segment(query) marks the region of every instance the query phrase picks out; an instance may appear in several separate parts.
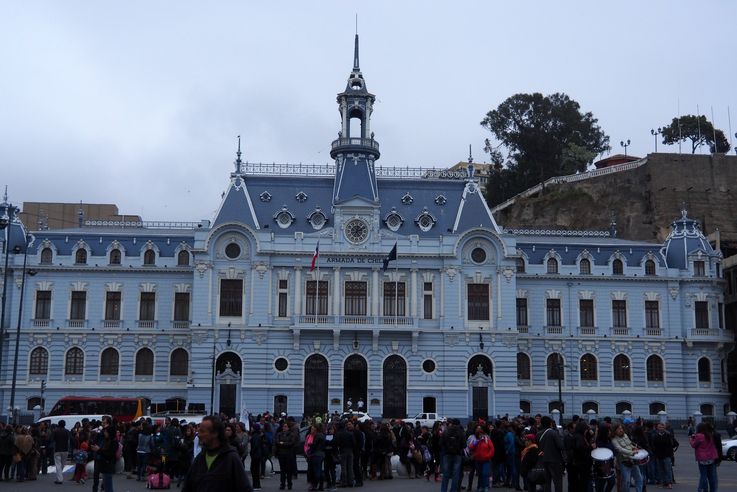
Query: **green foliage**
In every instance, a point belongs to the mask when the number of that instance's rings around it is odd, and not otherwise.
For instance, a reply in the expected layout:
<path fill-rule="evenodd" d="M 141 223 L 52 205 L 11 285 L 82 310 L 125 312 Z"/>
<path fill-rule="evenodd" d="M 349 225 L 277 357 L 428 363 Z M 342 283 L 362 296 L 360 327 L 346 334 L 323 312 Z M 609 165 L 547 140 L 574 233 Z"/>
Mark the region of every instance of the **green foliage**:
<path fill-rule="evenodd" d="M 715 131 L 713 124 L 707 120 L 706 116 L 685 115 L 679 118 L 673 118 L 671 124 L 662 128 L 663 144 L 669 145 L 676 144 L 681 141 L 690 140 L 692 145 L 692 154 L 703 144 L 709 145 L 711 153 L 724 153 L 729 152 L 730 148 L 729 143 L 722 130 L 716 129 Z M 715 133 L 717 142 L 716 149 L 714 139 Z"/>
<path fill-rule="evenodd" d="M 493 206 L 533 185 L 552 177 L 584 171 L 597 154 L 609 149 L 609 137 L 605 135 L 590 112 L 582 113 L 578 103 L 565 94 L 557 93 L 547 96 L 538 93 L 528 94 L 517 94 L 508 98 L 494 110 L 488 112 L 480 124 L 490 131 L 507 153 L 508 159 L 504 168 L 491 176 L 487 186 L 487 201 Z M 486 149 L 498 150 L 487 143 Z M 493 160 L 499 160 L 499 156 L 492 155 Z"/>

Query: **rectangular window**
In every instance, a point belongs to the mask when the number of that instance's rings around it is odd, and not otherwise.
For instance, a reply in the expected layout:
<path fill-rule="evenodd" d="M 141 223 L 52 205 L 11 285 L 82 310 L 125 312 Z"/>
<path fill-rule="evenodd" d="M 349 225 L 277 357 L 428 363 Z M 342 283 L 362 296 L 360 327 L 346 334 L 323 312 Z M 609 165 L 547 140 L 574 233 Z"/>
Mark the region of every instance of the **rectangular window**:
<path fill-rule="evenodd" d="M 51 290 L 37 290 L 36 293 L 35 319 L 42 320 L 46 320 L 50 319 L 51 303 Z"/>
<path fill-rule="evenodd" d="M 488 321 L 490 318 L 489 284 L 468 284 L 467 289 L 467 308 L 468 320 Z"/>
<path fill-rule="evenodd" d="M 659 329 L 659 301 L 645 301 L 646 328 Z"/>
<path fill-rule="evenodd" d="M 695 301 L 695 327 L 698 329 L 709 329 L 709 317 L 708 302 L 704 301 Z"/>
<path fill-rule="evenodd" d="M 71 297 L 70 316 L 70 320 L 77 320 L 77 321 L 86 319 L 86 291 L 72 291 Z"/>
<path fill-rule="evenodd" d="M 547 326 L 561 326 L 561 303 L 560 299 L 546 299 L 546 312 Z"/>
<path fill-rule="evenodd" d="M 305 314 L 310 315 L 328 315 L 328 281 L 319 281 L 319 286 L 317 281 L 307 281 L 306 290 L 306 297 Z"/>
<path fill-rule="evenodd" d="M 580 327 L 594 327 L 594 301 L 589 299 L 582 299 L 579 301 L 580 315 Z"/>
<path fill-rule="evenodd" d="M 139 320 L 146 321 L 150 321 L 154 320 L 155 316 L 155 293 L 151 292 L 141 292 L 140 295 Z"/>
<path fill-rule="evenodd" d="M 432 282 L 424 282 L 423 291 L 423 319 L 433 319 L 433 286 Z"/>
<path fill-rule="evenodd" d="M 277 317 L 287 317 L 288 299 L 288 281 L 285 279 L 280 279 L 278 282 L 278 302 Z"/>
<path fill-rule="evenodd" d="M 220 288 L 220 304 L 219 315 L 225 317 L 238 317 L 242 316 L 242 307 L 243 285 L 243 280 L 221 279 Z"/>
<path fill-rule="evenodd" d="M 105 316 L 105 320 L 114 321 L 120 320 L 121 300 L 121 292 L 106 292 Z"/>
<path fill-rule="evenodd" d="M 718 303 L 718 325 L 719 329 L 724 329 L 724 304 L 722 303 Z"/>
<path fill-rule="evenodd" d="M 405 282 L 384 282 L 383 287 L 383 310 L 384 316 L 405 316 Z"/>
<path fill-rule="evenodd" d="M 345 284 L 345 315 L 352 316 L 366 316 L 367 310 L 367 282 L 346 281 Z"/>
<path fill-rule="evenodd" d="M 705 262 L 703 261 L 694 261 L 694 275 L 697 276 L 705 276 Z"/>
<path fill-rule="evenodd" d="M 612 300 L 612 313 L 613 327 L 618 327 L 623 328 L 627 327 L 627 326 L 626 300 Z"/>
<path fill-rule="evenodd" d="M 190 293 L 175 293 L 174 308 L 174 321 L 190 321 Z"/>
<path fill-rule="evenodd" d="M 517 326 L 520 327 L 520 326 L 524 327 L 528 326 L 528 309 L 527 298 L 516 298 L 516 312 Z"/>

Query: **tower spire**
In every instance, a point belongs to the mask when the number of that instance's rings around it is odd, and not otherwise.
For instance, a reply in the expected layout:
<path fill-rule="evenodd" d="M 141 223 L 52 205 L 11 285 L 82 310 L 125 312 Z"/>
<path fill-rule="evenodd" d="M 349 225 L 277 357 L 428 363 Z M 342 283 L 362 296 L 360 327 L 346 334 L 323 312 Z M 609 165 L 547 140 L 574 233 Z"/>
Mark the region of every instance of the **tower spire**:
<path fill-rule="evenodd" d="M 354 62 L 353 71 L 356 72 L 360 72 L 359 59 L 359 38 L 358 33 L 355 34 L 354 49 Z"/>
<path fill-rule="evenodd" d="M 242 156 L 241 149 L 241 137 L 239 134 L 237 137 L 238 142 L 237 146 L 237 150 L 236 154 L 237 158 L 234 164 L 235 164 L 236 170 L 236 174 L 241 174 L 242 165 L 241 154 Z"/>

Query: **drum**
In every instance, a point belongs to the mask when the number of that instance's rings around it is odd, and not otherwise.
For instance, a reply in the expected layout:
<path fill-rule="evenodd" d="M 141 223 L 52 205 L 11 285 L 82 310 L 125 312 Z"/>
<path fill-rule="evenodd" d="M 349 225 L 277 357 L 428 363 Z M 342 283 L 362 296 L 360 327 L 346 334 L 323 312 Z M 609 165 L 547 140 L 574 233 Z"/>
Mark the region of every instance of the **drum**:
<path fill-rule="evenodd" d="M 607 479 L 615 475 L 614 459 L 614 455 L 613 451 L 607 448 L 597 448 L 591 451 L 591 456 L 593 460 L 593 475 L 595 479 Z"/>
<path fill-rule="evenodd" d="M 646 465 L 649 461 L 649 455 L 648 451 L 640 449 L 633 456 L 633 461 L 638 465 Z"/>

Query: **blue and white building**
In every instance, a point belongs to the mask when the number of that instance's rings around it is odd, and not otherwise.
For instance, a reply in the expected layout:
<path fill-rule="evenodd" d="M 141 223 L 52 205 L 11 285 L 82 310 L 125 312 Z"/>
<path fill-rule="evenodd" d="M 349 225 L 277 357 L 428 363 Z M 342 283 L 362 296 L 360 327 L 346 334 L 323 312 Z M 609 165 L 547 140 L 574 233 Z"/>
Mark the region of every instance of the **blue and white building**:
<path fill-rule="evenodd" d="M 356 37 L 354 64 L 345 89 L 337 97 L 342 127 L 331 149 L 334 166 L 284 166 L 249 164 L 241 160 L 240 148 L 217 214 L 210 220 L 188 224 L 106 223 L 87 219 L 74 229 L 33 231 L 27 254 L 28 270 L 22 309 L 15 405 L 24 410 L 39 403 L 41 380 L 45 381 L 47 409 L 62 395 L 144 396 L 156 402 L 176 397 L 227 413 L 270 410 L 301 414 L 357 408 L 360 401 L 373 417 L 402 417 L 429 410 L 456 417 L 550 412 L 559 406 L 559 379 L 564 413 L 656 415 L 662 409 L 675 419 L 697 412 L 721 416 L 728 410 L 724 363 L 733 341 L 724 329 L 721 260 L 684 210 L 664 244 L 621 240 L 613 232 L 507 231 L 495 222 L 472 173 L 378 167 L 380 148 L 370 123 L 375 100 L 360 70 Z M 7 303 L 0 384 L 0 406 L 10 405 L 16 326 L 20 309 L 24 229 L 10 210 Z M 384 268 L 383 261 L 396 243 L 397 259 Z M 319 243 L 319 259 L 310 268 Z"/>

